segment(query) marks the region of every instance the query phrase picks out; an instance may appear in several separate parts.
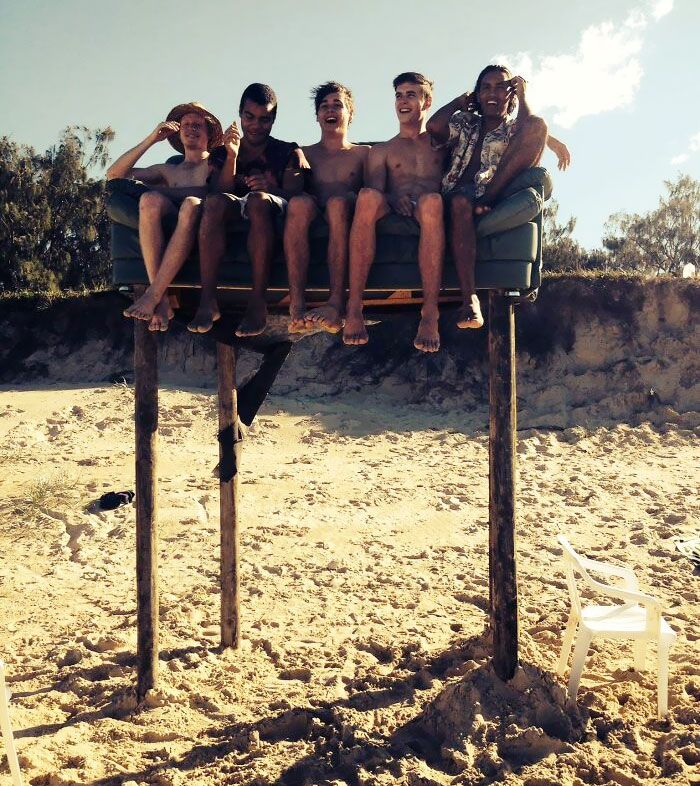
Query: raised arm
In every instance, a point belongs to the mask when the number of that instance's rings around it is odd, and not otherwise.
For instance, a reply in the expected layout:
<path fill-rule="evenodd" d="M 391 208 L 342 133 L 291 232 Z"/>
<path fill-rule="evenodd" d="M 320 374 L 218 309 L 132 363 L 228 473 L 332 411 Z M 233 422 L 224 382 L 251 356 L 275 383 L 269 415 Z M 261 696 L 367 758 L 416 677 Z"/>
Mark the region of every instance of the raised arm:
<path fill-rule="evenodd" d="M 226 151 L 226 156 L 221 168 L 212 180 L 212 185 L 215 190 L 221 193 L 232 193 L 235 189 L 235 184 L 237 160 L 240 144 L 240 134 L 235 120 L 226 130 L 223 137 L 223 144 Z"/>
<path fill-rule="evenodd" d="M 151 146 L 179 132 L 179 126 L 178 122 L 162 122 L 141 142 L 118 158 L 108 169 L 106 175 L 107 180 L 133 177 L 147 183 L 157 183 L 162 182 L 163 178 L 161 165 L 156 165 L 144 168 L 135 168 L 136 163 Z"/>
<path fill-rule="evenodd" d="M 464 93 L 437 110 L 427 122 L 427 130 L 432 139 L 433 143 L 437 145 L 443 145 L 448 141 L 450 136 L 449 123 L 451 117 L 458 111 L 470 111 L 474 96 L 473 93 Z"/>

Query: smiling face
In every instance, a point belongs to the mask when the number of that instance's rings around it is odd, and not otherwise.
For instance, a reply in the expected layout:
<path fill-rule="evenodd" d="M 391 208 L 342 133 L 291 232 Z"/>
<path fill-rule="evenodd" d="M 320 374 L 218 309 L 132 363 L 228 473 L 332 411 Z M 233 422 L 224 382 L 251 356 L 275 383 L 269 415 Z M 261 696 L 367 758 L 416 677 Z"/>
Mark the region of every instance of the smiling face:
<path fill-rule="evenodd" d="M 503 70 L 492 70 L 482 76 L 477 94 L 477 98 L 481 108 L 481 113 L 484 118 L 503 118 L 509 113 L 511 96 L 510 85 L 510 74 Z"/>
<path fill-rule="evenodd" d="M 202 115 L 192 112 L 182 116 L 180 120 L 180 129 L 179 133 L 181 141 L 185 149 L 193 151 L 204 151 L 208 149 L 209 143 L 209 130 L 206 122 Z"/>
<path fill-rule="evenodd" d="M 271 103 L 264 105 L 258 104 L 248 99 L 246 99 L 241 109 L 240 115 L 241 127 L 243 136 L 253 145 L 263 145 L 269 137 L 275 120 L 275 111 L 276 107 Z"/>
<path fill-rule="evenodd" d="M 317 119 L 322 130 L 333 129 L 339 129 L 343 132 L 347 131 L 348 126 L 352 119 L 352 111 L 349 109 L 346 98 L 341 92 L 333 92 L 325 96 L 321 101 L 318 107 L 317 114 Z"/>
<path fill-rule="evenodd" d="M 404 82 L 399 84 L 395 88 L 395 108 L 397 116 L 401 125 L 419 124 L 424 119 L 431 104 L 431 97 L 425 94 L 423 88 L 418 84 L 410 82 Z"/>

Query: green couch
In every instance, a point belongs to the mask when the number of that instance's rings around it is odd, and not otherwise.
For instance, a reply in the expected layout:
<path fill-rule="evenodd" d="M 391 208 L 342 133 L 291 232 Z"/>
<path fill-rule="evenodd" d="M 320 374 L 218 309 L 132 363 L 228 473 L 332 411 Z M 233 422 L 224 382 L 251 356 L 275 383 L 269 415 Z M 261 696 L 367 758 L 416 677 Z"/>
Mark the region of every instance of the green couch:
<path fill-rule="evenodd" d="M 535 293 L 540 284 L 542 256 L 542 208 L 552 189 L 551 179 L 545 168 L 535 167 L 524 172 L 513 181 L 496 207 L 489 213 L 477 219 L 477 255 L 476 278 L 477 288 L 515 290 L 525 295 Z M 391 215 L 381 220 L 377 227 L 377 252 L 368 280 L 367 297 L 383 297 L 396 290 L 419 291 L 421 286 L 417 262 L 418 228 L 414 221 L 403 216 Z M 111 250 L 114 284 L 122 286 L 148 283 L 138 239 L 138 200 L 146 187 L 133 180 L 109 180 L 107 210 L 112 223 Z M 220 272 L 220 287 L 247 290 L 252 282 L 246 242 L 247 227 L 244 221 L 229 227 L 226 253 Z M 328 272 L 326 263 L 327 227 L 324 221 L 317 221 L 311 227 L 311 258 L 308 289 L 321 291 L 328 288 Z M 278 299 L 287 288 L 286 266 L 280 245 L 276 253 L 271 272 L 270 291 L 272 299 Z M 195 250 L 173 282 L 173 286 L 199 286 L 198 258 Z M 442 285 L 447 292 L 459 289 L 455 269 L 448 252 L 445 263 Z M 166 225 L 166 232 L 171 232 L 174 227 L 174 216 Z"/>

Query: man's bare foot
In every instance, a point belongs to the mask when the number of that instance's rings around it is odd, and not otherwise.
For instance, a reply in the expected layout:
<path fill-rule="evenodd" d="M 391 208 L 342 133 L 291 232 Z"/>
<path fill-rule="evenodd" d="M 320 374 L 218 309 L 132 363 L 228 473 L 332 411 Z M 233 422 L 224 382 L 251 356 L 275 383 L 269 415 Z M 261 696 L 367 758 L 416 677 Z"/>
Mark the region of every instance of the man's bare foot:
<path fill-rule="evenodd" d="M 313 309 L 306 313 L 305 317 L 306 321 L 314 327 L 322 327 L 325 331 L 336 335 L 343 327 L 343 323 L 340 314 L 340 310 L 334 305 L 328 303 L 323 306 Z"/>
<path fill-rule="evenodd" d="M 133 305 L 123 311 L 123 316 L 138 319 L 150 322 L 159 303 L 150 292 L 150 287 L 140 298 L 135 301 Z"/>
<path fill-rule="evenodd" d="M 260 335 L 264 330 L 266 325 L 267 309 L 266 300 L 250 297 L 246 311 L 234 335 L 240 337 L 244 337 Z"/>
<path fill-rule="evenodd" d="M 464 303 L 458 312 L 457 319 L 457 327 L 463 329 L 473 328 L 477 329 L 483 326 L 484 320 L 480 307 L 478 296 L 474 293 L 471 297 L 470 302 Z"/>
<path fill-rule="evenodd" d="M 290 322 L 288 326 L 288 333 L 302 333 L 308 330 L 309 326 L 305 317 L 306 309 L 305 303 L 298 304 L 290 304 Z"/>
<path fill-rule="evenodd" d="M 414 347 L 419 350 L 425 352 L 437 352 L 440 348 L 439 325 L 439 315 L 436 310 L 435 315 L 422 315 L 414 342 Z"/>
<path fill-rule="evenodd" d="M 170 306 L 168 297 L 165 295 L 160 302 L 154 311 L 153 316 L 150 321 L 148 329 L 153 332 L 164 332 L 168 330 L 170 322 L 174 315 L 174 313 Z"/>
<path fill-rule="evenodd" d="M 214 322 L 221 318 L 217 302 L 201 302 L 192 320 L 187 326 L 188 330 L 195 333 L 205 333 L 211 330 Z"/>
<path fill-rule="evenodd" d="M 368 343 L 369 337 L 366 328 L 361 310 L 359 313 L 347 313 L 343 331 L 343 343 L 347 345 L 363 345 Z"/>

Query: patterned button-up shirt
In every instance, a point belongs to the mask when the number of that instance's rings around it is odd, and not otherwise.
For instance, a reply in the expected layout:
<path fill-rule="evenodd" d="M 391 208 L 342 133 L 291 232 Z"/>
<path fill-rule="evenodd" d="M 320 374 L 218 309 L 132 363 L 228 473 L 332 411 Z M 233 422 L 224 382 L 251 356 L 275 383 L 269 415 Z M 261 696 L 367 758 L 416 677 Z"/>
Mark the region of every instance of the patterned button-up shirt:
<path fill-rule="evenodd" d="M 450 137 L 446 145 L 451 149 L 451 157 L 449 167 L 442 181 L 442 191 L 447 194 L 458 185 L 471 160 L 481 129 L 482 118 L 474 113 L 463 111 L 458 111 L 452 115 L 449 124 Z M 482 146 L 480 165 L 474 177 L 475 193 L 476 197 L 480 197 L 493 177 L 501 159 L 515 130 L 515 118 L 507 118 L 495 129 L 485 133 Z"/>

